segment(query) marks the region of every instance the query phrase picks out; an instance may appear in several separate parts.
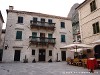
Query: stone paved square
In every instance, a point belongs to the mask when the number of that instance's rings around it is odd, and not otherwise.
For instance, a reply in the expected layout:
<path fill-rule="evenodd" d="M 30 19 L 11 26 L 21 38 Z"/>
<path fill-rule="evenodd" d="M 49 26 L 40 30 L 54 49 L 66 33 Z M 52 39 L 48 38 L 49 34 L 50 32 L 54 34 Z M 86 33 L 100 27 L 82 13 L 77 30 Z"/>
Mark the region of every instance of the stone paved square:
<path fill-rule="evenodd" d="M 51 63 L 39 62 L 41 63 L 38 62 L 36 63 L 0 63 L 0 75 L 100 75 L 100 69 L 95 70 L 95 73 L 90 73 L 89 74 L 88 69 L 81 67 L 74 66 L 68 65 L 67 66 L 66 62 L 55 62 Z"/>

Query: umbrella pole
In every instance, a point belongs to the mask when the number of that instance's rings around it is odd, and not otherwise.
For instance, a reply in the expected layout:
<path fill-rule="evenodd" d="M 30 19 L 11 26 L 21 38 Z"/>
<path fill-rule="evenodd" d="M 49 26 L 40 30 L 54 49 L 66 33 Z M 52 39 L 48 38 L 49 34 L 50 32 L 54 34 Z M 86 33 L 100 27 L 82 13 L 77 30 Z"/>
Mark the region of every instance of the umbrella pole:
<path fill-rule="evenodd" d="M 76 53 L 77 51 L 77 45 L 76 47 Z"/>

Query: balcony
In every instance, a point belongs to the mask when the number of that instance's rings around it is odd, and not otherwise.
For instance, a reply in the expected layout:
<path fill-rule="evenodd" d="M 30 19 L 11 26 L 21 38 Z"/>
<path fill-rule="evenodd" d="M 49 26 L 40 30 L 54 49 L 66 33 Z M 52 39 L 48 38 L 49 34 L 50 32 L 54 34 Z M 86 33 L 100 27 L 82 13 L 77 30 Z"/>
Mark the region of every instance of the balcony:
<path fill-rule="evenodd" d="M 42 29 L 49 30 L 53 30 L 54 32 L 55 27 L 55 23 L 42 22 L 38 21 L 32 21 L 31 19 L 30 24 L 31 29 L 35 28 L 36 29 Z"/>
<path fill-rule="evenodd" d="M 52 38 L 42 37 L 33 37 L 31 36 L 29 37 L 30 43 L 31 44 L 38 46 L 40 45 L 44 46 L 48 46 L 50 45 L 54 46 L 56 42 L 55 41 L 56 38 Z"/>

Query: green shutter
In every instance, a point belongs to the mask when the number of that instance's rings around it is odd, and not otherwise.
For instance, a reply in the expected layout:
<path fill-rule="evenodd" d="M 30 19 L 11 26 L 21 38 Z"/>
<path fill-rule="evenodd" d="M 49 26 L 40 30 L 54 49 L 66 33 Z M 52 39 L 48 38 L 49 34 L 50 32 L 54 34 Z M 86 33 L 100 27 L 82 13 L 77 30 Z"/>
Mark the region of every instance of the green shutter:
<path fill-rule="evenodd" d="M 52 38 L 52 34 L 48 34 L 48 38 Z"/>
<path fill-rule="evenodd" d="M 65 42 L 65 35 L 61 35 L 61 42 Z"/>
<path fill-rule="evenodd" d="M 37 37 L 37 33 L 36 32 L 32 32 L 32 38 Z"/>
<path fill-rule="evenodd" d="M 16 39 L 22 39 L 22 31 L 17 31 L 16 35 Z"/>

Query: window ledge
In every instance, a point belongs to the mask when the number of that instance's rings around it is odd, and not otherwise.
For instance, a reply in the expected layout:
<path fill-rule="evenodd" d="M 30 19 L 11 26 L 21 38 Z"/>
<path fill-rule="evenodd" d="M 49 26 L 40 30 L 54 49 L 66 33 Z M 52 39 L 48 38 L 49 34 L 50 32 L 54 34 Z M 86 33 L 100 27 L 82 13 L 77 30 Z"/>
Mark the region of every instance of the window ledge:
<path fill-rule="evenodd" d="M 17 24 L 24 25 L 23 23 L 15 23 Z"/>
<path fill-rule="evenodd" d="M 63 43 L 67 43 L 65 42 L 60 42 Z"/>
<path fill-rule="evenodd" d="M 93 36 L 100 35 L 100 31 L 99 33 L 93 34 Z"/>
<path fill-rule="evenodd" d="M 21 39 L 17 39 L 14 41 L 24 41 Z"/>

